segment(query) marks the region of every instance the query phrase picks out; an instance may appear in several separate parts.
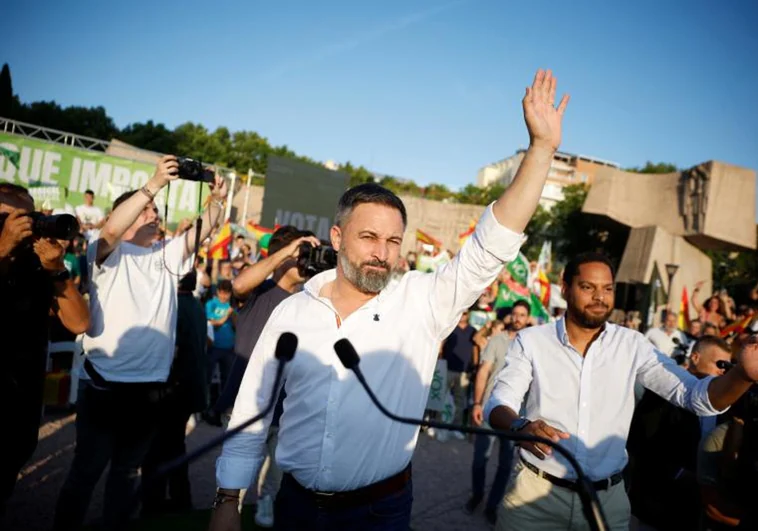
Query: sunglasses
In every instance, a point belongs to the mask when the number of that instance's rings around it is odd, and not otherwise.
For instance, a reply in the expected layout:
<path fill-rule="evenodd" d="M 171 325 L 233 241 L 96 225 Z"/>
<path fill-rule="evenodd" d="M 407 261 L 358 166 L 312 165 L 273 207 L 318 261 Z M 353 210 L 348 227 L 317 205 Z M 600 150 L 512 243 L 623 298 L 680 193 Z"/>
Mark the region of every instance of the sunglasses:
<path fill-rule="evenodd" d="M 721 370 L 727 371 L 733 367 L 733 363 L 730 362 L 725 360 L 719 360 L 716 362 L 716 366 Z"/>

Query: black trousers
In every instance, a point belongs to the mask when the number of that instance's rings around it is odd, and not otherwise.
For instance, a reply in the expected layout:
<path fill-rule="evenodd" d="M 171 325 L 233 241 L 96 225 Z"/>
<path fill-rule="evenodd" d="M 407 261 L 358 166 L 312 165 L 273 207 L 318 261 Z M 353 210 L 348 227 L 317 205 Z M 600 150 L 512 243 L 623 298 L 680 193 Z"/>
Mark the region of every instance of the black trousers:
<path fill-rule="evenodd" d="M 9 358 L 5 360 L 7 366 L 3 371 L 0 381 L 0 401 L 5 407 L 3 413 L 3 421 L 8 430 L 4 442 L 4 449 L 0 456 L 0 514 L 4 513 L 5 504 L 12 495 L 19 473 L 36 449 L 42 410 L 46 354 L 25 353 L 22 357 L 13 357 L 11 352 Z"/>
<path fill-rule="evenodd" d="M 153 477 L 158 468 L 165 463 L 186 454 L 185 434 L 186 426 L 191 414 L 188 402 L 181 391 L 177 389 L 168 394 L 163 403 L 161 420 L 155 436 L 145 458 L 142 469 L 145 486 L 142 497 L 144 514 L 168 511 L 192 509 L 191 490 L 188 468 L 186 464 L 160 478 Z"/>
<path fill-rule="evenodd" d="M 131 511 L 139 506 L 135 499 L 135 494 L 140 478 L 140 469 L 161 417 L 161 405 L 159 400 L 141 393 L 121 394 L 95 389 L 88 381 L 81 381 L 77 402 L 76 445 L 73 463 L 63 486 L 56 506 L 55 530 L 76 530 L 82 527 L 94 488 L 109 462 L 110 464 L 105 493 L 103 521 L 106 529 L 121 529 L 127 524 L 131 516 Z"/>

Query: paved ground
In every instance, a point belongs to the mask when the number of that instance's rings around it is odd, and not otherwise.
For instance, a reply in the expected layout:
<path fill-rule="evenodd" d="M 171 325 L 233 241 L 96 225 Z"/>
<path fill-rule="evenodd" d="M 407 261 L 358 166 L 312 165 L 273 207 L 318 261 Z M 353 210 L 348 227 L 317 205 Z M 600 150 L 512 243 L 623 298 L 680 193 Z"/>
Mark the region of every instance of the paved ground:
<path fill-rule="evenodd" d="M 491 526 L 486 522 L 480 510 L 471 517 L 461 510 L 470 492 L 470 469 L 473 447 L 469 441 L 450 440 L 443 443 L 421 434 L 414 459 L 414 500 L 412 526 L 415 531 L 489 530 Z M 61 413 L 48 415 L 40 431 L 40 440 L 36 453 L 24 469 L 8 508 L 6 518 L 6 528 L 10 530 L 41 531 L 50 530 L 57 496 L 70 464 L 75 443 L 74 415 Z M 200 459 L 191 466 L 191 475 L 194 505 L 198 508 L 210 508 L 215 489 L 213 467 L 218 450 Z M 188 446 L 193 448 L 219 433 L 219 429 L 200 423 L 188 437 Z M 88 519 L 93 522 L 101 512 L 104 481 L 100 481 L 93 498 Z M 490 461 L 487 479 L 493 476 L 496 462 Z M 171 529 L 163 524 L 162 529 Z"/>

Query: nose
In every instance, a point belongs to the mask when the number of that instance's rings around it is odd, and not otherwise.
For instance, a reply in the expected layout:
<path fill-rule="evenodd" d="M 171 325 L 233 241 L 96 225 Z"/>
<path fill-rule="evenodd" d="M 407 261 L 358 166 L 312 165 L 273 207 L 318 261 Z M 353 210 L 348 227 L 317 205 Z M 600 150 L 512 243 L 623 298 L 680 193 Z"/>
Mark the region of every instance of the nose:
<path fill-rule="evenodd" d="M 386 262 L 389 256 L 389 248 L 387 242 L 378 241 L 374 246 L 372 254 L 375 259 L 384 262 Z"/>

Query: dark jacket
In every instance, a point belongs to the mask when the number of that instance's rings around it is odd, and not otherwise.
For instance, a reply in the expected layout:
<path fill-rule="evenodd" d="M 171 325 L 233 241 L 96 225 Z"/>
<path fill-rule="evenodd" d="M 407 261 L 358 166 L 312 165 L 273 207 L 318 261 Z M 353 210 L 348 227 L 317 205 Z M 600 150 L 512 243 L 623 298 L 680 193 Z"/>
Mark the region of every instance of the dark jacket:
<path fill-rule="evenodd" d="M 207 358 L 207 324 L 204 310 L 199 301 L 190 293 L 179 292 L 178 297 L 178 309 L 176 343 L 176 354 L 169 377 L 169 381 L 174 389 L 179 391 L 182 399 L 192 413 L 206 410 L 209 403 L 208 388 L 206 384 Z"/>

